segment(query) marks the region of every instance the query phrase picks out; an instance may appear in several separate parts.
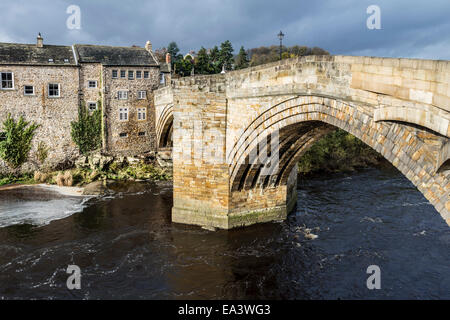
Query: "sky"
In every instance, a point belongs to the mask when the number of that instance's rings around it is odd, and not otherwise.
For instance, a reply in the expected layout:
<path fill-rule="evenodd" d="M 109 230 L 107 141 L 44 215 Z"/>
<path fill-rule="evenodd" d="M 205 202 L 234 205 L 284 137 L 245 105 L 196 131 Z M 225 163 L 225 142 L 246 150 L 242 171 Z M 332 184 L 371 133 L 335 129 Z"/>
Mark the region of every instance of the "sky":
<path fill-rule="evenodd" d="M 35 43 L 38 31 L 43 35 L 45 44 L 55 44 L 70 45 L 76 43 L 128 46 L 135 45 L 143 46 L 147 40 L 151 41 L 154 49 L 164 47 L 171 41 L 175 41 L 183 53 L 203 47 L 210 48 L 226 40 L 231 40 L 236 53 L 242 45 L 247 49 L 262 46 L 279 45 L 277 34 L 281 29 L 285 35 L 283 45 L 301 45 L 321 47 L 332 54 L 435 59 L 450 60 L 450 0 L 270 0 L 192 0 L 188 1 L 174 0 L 126 0 L 17 0 L 11 1 L 1 0 L 0 5 L 0 42 Z M 373 12 L 367 13 L 367 9 L 371 4 L 380 8 L 380 29 L 368 29 L 367 20 L 372 21 Z M 80 20 L 70 19 L 73 11 L 67 12 L 67 8 L 72 5 L 80 7 Z M 80 21 L 80 29 L 68 29 L 67 19 L 73 22 Z"/>

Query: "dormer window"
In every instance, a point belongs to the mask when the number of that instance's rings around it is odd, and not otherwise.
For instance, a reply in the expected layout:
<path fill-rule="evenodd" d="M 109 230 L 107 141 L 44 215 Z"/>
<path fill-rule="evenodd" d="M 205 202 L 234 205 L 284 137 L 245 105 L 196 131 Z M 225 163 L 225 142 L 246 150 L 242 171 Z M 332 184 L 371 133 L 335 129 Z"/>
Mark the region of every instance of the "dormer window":
<path fill-rule="evenodd" d="M 48 62 L 53 63 L 54 61 L 51 57 L 50 59 L 49 57 Z"/>
<path fill-rule="evenodd" d="M 65 58 L 64 61 L 64 63 L 69 63 L 69 59 Z"/>

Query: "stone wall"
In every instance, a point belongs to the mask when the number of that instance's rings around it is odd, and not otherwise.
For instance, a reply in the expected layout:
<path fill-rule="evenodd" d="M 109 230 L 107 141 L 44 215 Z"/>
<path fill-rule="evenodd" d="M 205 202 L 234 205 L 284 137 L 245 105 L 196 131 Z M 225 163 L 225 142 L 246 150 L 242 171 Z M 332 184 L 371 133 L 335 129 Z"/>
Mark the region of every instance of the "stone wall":
<path fill-rule="evenodd" d="M 78 149 L 71 139 L 70 132 L 70 122 L 77 119 L 78 101 L 79 68 L 67 66 L 0 66 L 0 71 L 14 72 L 14 90 L 0 90 L 0 123 L 10 114 L 17 120 L 21 115 L 28 121 L 33 121 L 41 125 L 37 130 L 33 142 L 33 146 L 30 154 L 30 161 L 23 166 L 23 171 L 31 171 L 40 165 L 35 157 L 35 153 L 38 142 L 43 141 L 49 148 L 49 153 L 45 165 L 50 166 L 55 166 L 68 160 L 73 160 L 78 154 Z M 60 83 L 60 98 L 48 98 L 48 83 Z M 24 96 L 24 85 L 34 85 L 35 94 L 31 96 Z M 9 172 L 8 168 L 0 159 L 0 172 L 4 173 Z"/>
<path fill-rule="evenodd" d="M 106 147 L 106 152 L 111 154 L 134 155 L 156 150 L 155 127 L 155 108 L 153 95 L 155 90 L 159 85 L 159 68 L 155 67 L 110 67 L 104 66 L 103 73 L 105 92 L 104 102 L 105 107 Z M 149 79 L 136 79 L 136 74 L 133 80 L 128 80 L 128 70 L 138 71 L 149 71 Z M 119 121 L 119 108 L 128 107 L 129 112 L 128 117 L 128 121 Z M 112 79 L 112 70 L 118 70 L 120 75 L 120 70 L 127 70 L 126 78 Z M 137 119 L 137 108 L 147 108 L 147 120 L 141 120 Z M 128 90 L 128 100 L 119 100 L 117 96 L 119 90 Z M 146 99 L 138 99 L 138 91 L 144 90 L 148 93 Z M 128 135 L 125 137 L 120 137 L 121 132 Z M 140 137 L 140 132 L 145 134 Z"/>

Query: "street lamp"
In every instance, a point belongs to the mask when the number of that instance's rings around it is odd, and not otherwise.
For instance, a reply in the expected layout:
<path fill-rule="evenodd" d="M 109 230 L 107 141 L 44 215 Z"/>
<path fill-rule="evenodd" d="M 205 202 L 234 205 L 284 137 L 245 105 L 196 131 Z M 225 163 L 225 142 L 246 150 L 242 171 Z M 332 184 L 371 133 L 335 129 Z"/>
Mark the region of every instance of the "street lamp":
<path fill-rule="evenodd" d="M 278 35 L 277 35 L 280 41 L 280 51 L 279 49 L 280 61 L 282 58 L 282 40 L 285 35 L 285 33 L 284 35 L 280 29 L 280 31 Z"/>

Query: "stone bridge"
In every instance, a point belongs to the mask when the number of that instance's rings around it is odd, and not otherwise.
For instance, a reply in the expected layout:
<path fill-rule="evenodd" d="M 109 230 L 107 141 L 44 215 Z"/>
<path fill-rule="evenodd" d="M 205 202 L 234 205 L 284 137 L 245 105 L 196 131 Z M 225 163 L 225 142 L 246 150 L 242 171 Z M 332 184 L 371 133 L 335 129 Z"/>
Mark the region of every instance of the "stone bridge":
<path fill-rule="evenodd" d="M 160 149 L 173 146 L 173 201 L 172 221 L 225 229 L 285 218 L 287 214 L 296 204 L 296 164 L 308 148 L 329 131 L 340 128 L 352 134 L 377 151 L 389 161 L 416 186 L 450 225 L 450 125 L 450 61 L 338 56 L 305 56 L 218 75 L 185 77 L 172 81 L 171 85 L 157 91 L 155 95 L 157 135 Z"/>

